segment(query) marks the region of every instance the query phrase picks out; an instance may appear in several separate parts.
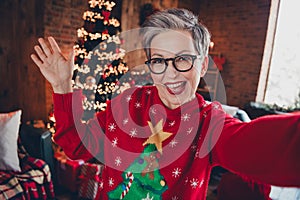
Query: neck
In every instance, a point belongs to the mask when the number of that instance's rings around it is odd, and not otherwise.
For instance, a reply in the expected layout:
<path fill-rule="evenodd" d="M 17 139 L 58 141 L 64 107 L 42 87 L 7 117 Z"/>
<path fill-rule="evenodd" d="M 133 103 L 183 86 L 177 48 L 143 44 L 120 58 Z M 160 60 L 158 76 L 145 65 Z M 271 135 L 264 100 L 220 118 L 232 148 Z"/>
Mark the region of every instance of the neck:
<path fill-rule="evenodd" d="M 178 98 L 177 98 L 179 101 L 177 101 L 175 102 L 166 98 L 162 98 L 163 95 L 160 95 L 159 91 L 158 93 L 159 97 L 163 104 L 168 108 L 172 110 L 177 108 L 191 101 L 196 98 L 196 95 L 191 96 L 189 99 L 184 99 L 186 100 L 181 101 Z M 176 97 L 174 97 L 173 101 L 176 98 Z"/>

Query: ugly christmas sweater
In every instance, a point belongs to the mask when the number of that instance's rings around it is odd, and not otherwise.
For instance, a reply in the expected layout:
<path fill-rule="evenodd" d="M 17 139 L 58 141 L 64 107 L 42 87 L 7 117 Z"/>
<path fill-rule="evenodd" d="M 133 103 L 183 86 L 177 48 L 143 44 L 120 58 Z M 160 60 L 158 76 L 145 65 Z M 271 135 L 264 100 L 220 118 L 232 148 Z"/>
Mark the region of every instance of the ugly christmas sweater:
<path fill-rule="evenodd" d="M 95 118 L 86 123 L 81 123 L 81 117 L 83 113 L 81 91 L 77 91 L 67 94 L 53 94 L 56 123 L 56 131 L 54 139 L 71 159 L 81 159 L 88 160 L 95 157 L 105 164 L 101 177 L 99 199 L 168 199 L 172 200 L 187 199 L 205 200 L 211 168 L 214 166 L 219 165 L 235 173 L 249 177 L 265 183 L 287 186 L 300 186 L 300 114 L 293 114 L 262 117 L 247 123 L 242 122 L 226 114 L 218 102 L 208 103 L 199 95 L 191 101 L 175 109 L 170 109 L 165 106 L 160 99 L 156 87 L 152 86 L 128 89 L 109 102 L 106 110 L 96 114 Z"/>

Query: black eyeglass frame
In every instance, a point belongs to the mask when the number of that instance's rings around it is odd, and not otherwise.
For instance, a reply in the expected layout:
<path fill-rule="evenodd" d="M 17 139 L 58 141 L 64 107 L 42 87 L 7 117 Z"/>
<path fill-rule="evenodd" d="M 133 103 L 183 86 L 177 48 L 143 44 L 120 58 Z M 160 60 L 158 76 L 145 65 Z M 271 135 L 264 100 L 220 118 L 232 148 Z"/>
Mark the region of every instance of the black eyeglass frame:
<path fill-rule="evenodd" d="M 183 55 L 179 55 L 172 58 L 152 58 L 146 61 L 145 62 L 145 63 L 148 67 L 151 72 L 151 73 L 156 74 L 163 74 L 166 70 L 168 66 L 168 61 L 172 60 L 172 64 L 175 69 L 180 72 L 186 72 L 192 69 L 194 65 L 194 61 L 198 58 L 201 58 L 201 55 L 181 54 Z M 192 59 L 192 63 L 190 68 L 189 69 L 181 70 L 176 67 L 175 60 L 181 57 L 183 57 L 184 56 L 190 56 Z M 165 67 L 163 71 L 158 73 L 153 71 L 151 68 L 151 61 L 153 60 L 157 60 L 155 59 L 160 59 L 164 61 L 165 65 Z"/>

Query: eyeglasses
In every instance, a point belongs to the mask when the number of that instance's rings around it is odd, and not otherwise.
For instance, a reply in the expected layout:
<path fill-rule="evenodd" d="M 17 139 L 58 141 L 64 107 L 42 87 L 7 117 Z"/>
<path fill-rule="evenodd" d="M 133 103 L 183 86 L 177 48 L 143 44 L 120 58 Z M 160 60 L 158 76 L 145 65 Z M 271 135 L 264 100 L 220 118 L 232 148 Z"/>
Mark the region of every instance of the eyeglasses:
<path fill-rule="evenodd" d="M 194 62 L 197 58 L 201 58 L 201 56 L 200 55 L 196 55 L 182 54 L 184 55 L 180 55 L 173 58 L 152 58 L 146 61 L 145 63 L 149 68 L 150 71 L 155 74 L 161 74 L 165 72 L 168 66 L 168 61 L 170 61 L 171 60 L 174 67 L 177 71 L 182 72 L 186 72 L 192 69 Z"/>

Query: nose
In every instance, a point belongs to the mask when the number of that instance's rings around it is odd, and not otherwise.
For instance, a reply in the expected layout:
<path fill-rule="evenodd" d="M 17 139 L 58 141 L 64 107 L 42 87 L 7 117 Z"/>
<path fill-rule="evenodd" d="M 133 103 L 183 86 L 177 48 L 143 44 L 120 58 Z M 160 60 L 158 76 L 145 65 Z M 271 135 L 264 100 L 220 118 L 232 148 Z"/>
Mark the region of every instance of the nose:
<path fill-rule="evenodd" d="M 170 77 L 177 77 L 175 76 L 179 73 L 178 72 L 175 68 L 174 64 L 174 60 L 173 58 L 169 58 L 165 60 L 165 63 L 167 67 L 165 74 Z"/>
<path fill-rule="evenodd" d="M 173 68 L 176 69 L 175 64 L 175 58 L 169 58 L 165 59 L 165 64 L 167 67 L 168 69 L 169 65 L 170 60 L 171 61 Z"/>

